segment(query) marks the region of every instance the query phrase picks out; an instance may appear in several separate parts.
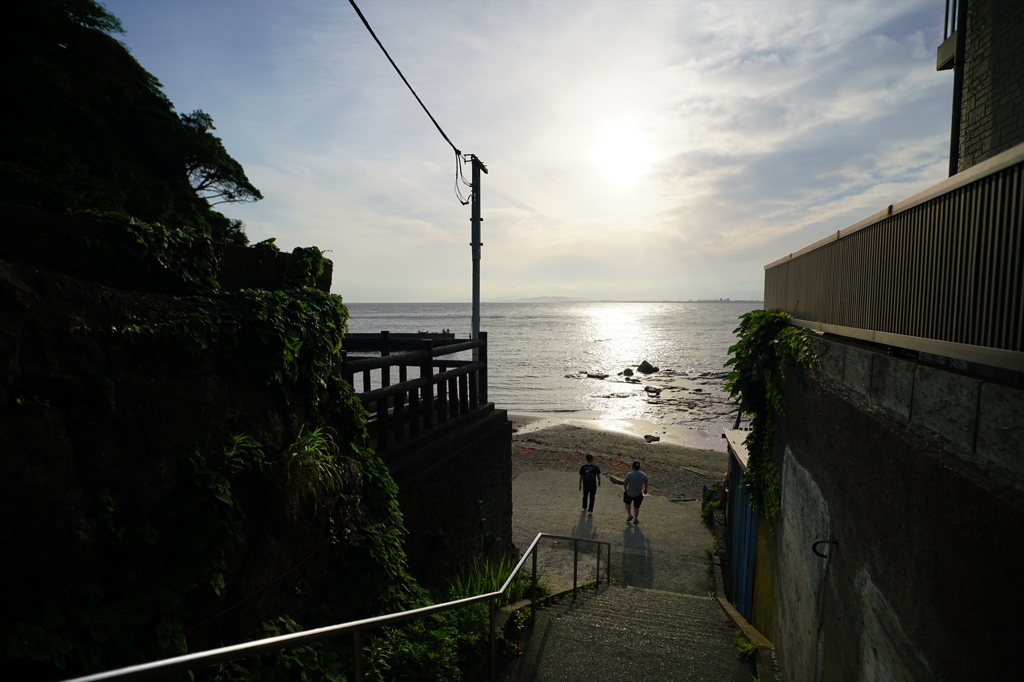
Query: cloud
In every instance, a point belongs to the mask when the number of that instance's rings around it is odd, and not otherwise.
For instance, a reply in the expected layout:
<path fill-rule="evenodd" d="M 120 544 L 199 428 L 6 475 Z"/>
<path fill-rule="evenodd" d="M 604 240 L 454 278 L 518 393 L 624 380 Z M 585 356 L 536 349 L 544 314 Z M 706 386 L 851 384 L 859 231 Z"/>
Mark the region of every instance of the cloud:
<path fill-rule="evenodd" d="M 931 2 L 819 2 L 364 2 L 361 9 L 450 139 L 465 152 L 479 154 L 492 171 L 483 178 L 483 297 L 567 295 L 619 298 L 759 297 L 764 264 L 942 179 L 947 148 L 950 79 L 934 71 L 932 50 L 940 39 L 941 10 Z M 346 4 L 341 3 L 133 2 L 118 0 L 107 5 L 126 22 L 126 40 L 145 67 L 160 77 L 179 109 L 202 108 L 212 114 L 228 148 L 268 198 L 255 205 L 225 208 L 245 221 L 253 239 L 275 236 L 283 247 L 318 244 L 336 259 L 335 289 L 351 300 L 466 300 L 469 296 L 469 210 L 455 200 L 455 156 Z"/>

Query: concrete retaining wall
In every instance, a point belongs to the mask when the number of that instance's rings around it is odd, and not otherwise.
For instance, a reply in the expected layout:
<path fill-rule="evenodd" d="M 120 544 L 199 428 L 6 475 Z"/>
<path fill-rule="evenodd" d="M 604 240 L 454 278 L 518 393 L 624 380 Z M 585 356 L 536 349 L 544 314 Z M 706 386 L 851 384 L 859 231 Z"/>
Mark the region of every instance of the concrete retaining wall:
<path fill-rule="evenodd" d="M 418 442 L 415 448 L 383 455 L 399 488 L 399 501 L 409 533 L 406 548 L 413 574 L 426 584 L 443 588 L 451 574 L 451 568 L 482 554 L 494 558 L 506 552 L 512 544 L 512 483 L 511 448 L 512 426 L 505 411 L 491 408 L 468 416 L 471 420 L 436 438 Z"/>
<path fill-rule="evenodd" d="M 822 360 L 817 379 L 852 402 L 887 418 L 911 434 L 923 437 L 949 454 L 973 466 L 1000 484 L 1024 492 L 1024 389 L 974 377 L 942 367 L 914 362 L 855 345 L 827 341 L 821 336 L 813 340 L 814 353 Z"/>
<path fill-rule="evenodd" d="M 771 629 L 786 680 L 845 680 L 996 679 L 1010 667 L 1024 602 L 1018 584 L 1024 549 L 1024 390 L 819 337 L 814 344 L 823 364 L 818 372 L 791 371 L 784 388 L 788 413 L 776 432 L 774 458 L 779 471 L 783 511 L 773 523 L 777 568 L 774 617 Z M 838 544 L 818 548 L 830 558 L 814 556 L 811 545 L 817 540 L 836 540 Z"/>

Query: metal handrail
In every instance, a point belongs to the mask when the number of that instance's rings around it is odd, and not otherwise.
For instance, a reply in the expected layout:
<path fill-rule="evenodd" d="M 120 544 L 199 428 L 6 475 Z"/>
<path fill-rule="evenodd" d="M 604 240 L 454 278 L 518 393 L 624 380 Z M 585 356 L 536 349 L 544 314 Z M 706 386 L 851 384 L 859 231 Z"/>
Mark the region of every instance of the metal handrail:
<path fill-rule="evenodd" d="M 600 546 L 607 546 L 606 585 L 610 585 L 611 544 L 607 542 L 581 538 L 538 533 L 500 588 L 493 592 L 396 613 L 268 638 L 126 667 L 71 679 L 65 682 L 98 682 L 112 680 L 140 680 L 151 679 L 227 661 L 332 638 L 351 632 L 353 637 L 353 678 L 358 682 L 362 679 L 362 630 L 401 622 L 486 601 L 490 604 L 490 634 L 491 680 L 496 676 L 495 601 L 505 593 L 528 559 L 532 556 L 531 601 L 531 624 L 535 621 L 537 598 L 537 567 L 538 543 L 544 538 L 574 541 L 573 599 L 576 599 L 579 549 L 579 542 L 598 544 L 596 578 L 600 586 Z"/>

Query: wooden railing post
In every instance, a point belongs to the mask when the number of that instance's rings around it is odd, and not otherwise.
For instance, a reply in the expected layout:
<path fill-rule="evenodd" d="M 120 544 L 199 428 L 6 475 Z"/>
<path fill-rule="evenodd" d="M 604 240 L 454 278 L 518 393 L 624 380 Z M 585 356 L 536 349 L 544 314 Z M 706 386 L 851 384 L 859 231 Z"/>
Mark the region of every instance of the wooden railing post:
<path fill-rule="evenodd" d="M 432 349 L 433 343 L 431 339 L 423 339 L 421 342 L 421 351 L 425 354 L 420 364 L 420 379 L 427 379 L 427 384 L 421 387 L 420 392 L 421 396 L 421 411 L 423 430 L 430 430 L 433 426 L 433 360 Z"/>
<path fill-rule="evenodd" d="M 389 411 L 386 397 L 377 401 L 377 452 L 386 450 L 389 444 Z M 389 331 L 381 331 L 380 352 L 382 358 L 390 355 L 390 336 Z M 381 388 L 387 388 L 390 384 L 390 365 L 385 364 L 381 369 Z"/>
<path fill-rule="evenodd" d="M 478 389 L 479 371 L 475 370 L 468 375 L 469 393 L 469 404 L 470 410 L 475 410 L 479 403 L 479 393 Z"/>
<path fill-rule="evenodd" d="M 440 379 L 437 384 L 438 423 L 445 423 L 449 417 L 447 388 L 448 384 L 447 380 Z M 438 368 L 442 375 L 446 370 L 446 366 L 442 365 Z"/>
<path fill-rule="evenodd" d="M 488 403 L 488 392 L 487 387 L 488 381 L 487 358 L 487 332 L 480 332 L 480 336 L 483 346 L 480 348 L 479 359 L 483 366 L 479 373 L 478 385 L 479 401 L 483 404 Z"/>
<path fill-rule="evenodd" d="M 405 393 L 398 393 L 393 398 L 393 415 L 394 429 L 393 427 L 394 440 L 396 444 L 401 443 L 405 440 L 405 421 L 406 417 L 405 402 Z"/>
<path fill-rule="evenodd" d="M 411 388 L 408 392 L 408 403 L 409 407 L 408 414 L 409 432 L 411 436 L 418 436 L 420 433 L 421 411 L 420 398 L 420 392 L 415 388 Z"/>
<path fill-rule="evenodd" d="M 352 375 L 350 371 L 346 368 L 347 360 L 347 351 L 343 349 L 341 351 L 341 375 L 343 380 L 351 386 L 352 386 Z"/>
<path fill-rule="evenodd" d="M 457 377 L 451 377 L 448 382 L 448 403 L 449 415 L 454 418 L 460 414 L 460 404 L 458 386 L 459 388 L 459 382 Z"/>
<path fill-rule="evenodd" d="M 403 392 L 394 396 L 394 410 L 396 418 L 396 442 L 402 442 L 404 439 L 404 433 L 406 414 L 405 406 L 407 393 Z M 407 366 L 404 364 L 399 364 L 399 383 L 405 383 L 407 380 Z"/>
<path fill-rule="evenodd" d="M 469 410 L 469 399 L 468 390 L 469 374 L 462 374 L 458 377 L 459 383 L 459 398 L 460 414 L 466 414 Z"/>

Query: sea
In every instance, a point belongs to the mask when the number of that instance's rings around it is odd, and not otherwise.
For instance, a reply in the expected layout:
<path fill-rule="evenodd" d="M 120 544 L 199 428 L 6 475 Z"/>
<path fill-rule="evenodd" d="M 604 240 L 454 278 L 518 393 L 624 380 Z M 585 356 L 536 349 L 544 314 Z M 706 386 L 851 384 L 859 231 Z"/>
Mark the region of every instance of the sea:
<path fill-rule="evenodd" d="M 729 347 L 736 342 L 734 331 L 742 314 L 761 307 L 761 302 L 589 302 L 561 301 L 553 302 L 481 302 L 481 330 L 488 333 L 488 399 L 509 413 L 630 424 L 691 446 L 721 449 L 720 433 L 735 422 L 736 412 L 724 388 Z M 450 331 L 460 338 L 471 338 L 471 303 L 348 303 L 350 333 Z M 645 375 L 636 371 L 644 360 L 659 370 Z"/>

